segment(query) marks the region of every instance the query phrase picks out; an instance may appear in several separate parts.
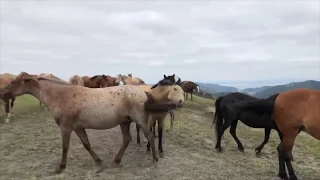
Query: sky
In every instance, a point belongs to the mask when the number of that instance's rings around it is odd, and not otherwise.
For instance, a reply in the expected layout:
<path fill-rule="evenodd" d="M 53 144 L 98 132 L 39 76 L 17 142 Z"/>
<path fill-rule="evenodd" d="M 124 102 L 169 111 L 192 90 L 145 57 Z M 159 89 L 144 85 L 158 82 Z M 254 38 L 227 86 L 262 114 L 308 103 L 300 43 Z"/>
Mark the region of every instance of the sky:
<path fill-rule="evenodd" d="M 183 80 L 212 83 L 226 84 L 238 87 L 249 87 L 261 85 L 266 85 L 311 79 L 320 81 L 320 2 L 316 0 L 306 0 L 282 1 L 278 0 L 266 1 L 262 0 L 250 1 L 246 0 L 236 1 L 190 1 L 129 1 L 75 1 L 67 0 L 51 1 L 41 0 L 16 1 L 0 0 L 0 73 L 10 73 L 17 74 L 23 71 L 34 74 L 51 73 L 66 80 L 73 74 L 90 76 L 104 74 L 113 76 L 132 73 L 134 77 L 139 77 L 148 83 L 153 83 L 163 78 L 163 74 L 169 75 L 176 74 Z"/>

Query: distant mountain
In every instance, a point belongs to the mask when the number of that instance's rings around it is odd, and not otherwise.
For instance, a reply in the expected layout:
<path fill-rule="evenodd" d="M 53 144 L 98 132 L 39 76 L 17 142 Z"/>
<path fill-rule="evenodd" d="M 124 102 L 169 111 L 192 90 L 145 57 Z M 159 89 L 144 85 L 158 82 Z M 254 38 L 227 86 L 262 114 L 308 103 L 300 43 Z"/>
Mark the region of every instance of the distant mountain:
<path fill-rule="evenodd" d="M 254 94 L 253 95 L 260 98 L 266 98 L 276 93 L 279 93 L 299 88 L 308 88 L 313 89 L 320 90 L 320 82 L 318 81 L 310 80 L 306 80 L 308 81 L 298 82 L 293 82 L 288 84 L 273 86 L 265 89 Z"/>
<path fill-rule="evenodd" d="M 197 83 L 200 87 L 200 89 L 204 90 L 204 91 L 209 93 L 214 94 L 222 92 L 238 92 L 238 89 L 234 87 L 228 86 L 222 86 L 218 84 L 202 83 L 197 82 Z"/>
<path fill-rule="evenodd" d="M 241 90 L 240 91 L 240 92 L 248 94 L 253 95 L 257 93 L 265 90 L 272 87 L 273 86 L 261 86 L 263 87 L 252 88 L 248 88 Z"/>

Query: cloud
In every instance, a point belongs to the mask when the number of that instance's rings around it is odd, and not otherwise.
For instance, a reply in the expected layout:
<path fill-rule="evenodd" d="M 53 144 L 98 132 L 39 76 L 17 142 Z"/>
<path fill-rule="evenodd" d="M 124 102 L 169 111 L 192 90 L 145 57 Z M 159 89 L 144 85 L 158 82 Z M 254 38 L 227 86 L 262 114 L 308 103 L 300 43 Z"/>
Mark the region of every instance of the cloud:
<path fill-rule="evenodd" d="M 273 79 L 313 79 L 320 80 L 320 17 L 320 2 L 315 0 L 305 1 L 280 2 L 254 1 L 202 1 L 198 2 L 188 1 L 161 2 L 125 1 L 118 2 L 110 1 L 79 2 L 63 1 L 25 1 L 13 2 L 8 1 L 1 1 L 0 61 L 0 71 L 14 73 L 25 71 L 32 73 L 50 72 L 67 80 L 73 74 L 85 75 L 106 74 L 114 76 L 120 73 L 131 73 L 150 83 L 157 81 L 165 74 L 176 74 L 185 80 L 208 82 L 253 81 Z"/>

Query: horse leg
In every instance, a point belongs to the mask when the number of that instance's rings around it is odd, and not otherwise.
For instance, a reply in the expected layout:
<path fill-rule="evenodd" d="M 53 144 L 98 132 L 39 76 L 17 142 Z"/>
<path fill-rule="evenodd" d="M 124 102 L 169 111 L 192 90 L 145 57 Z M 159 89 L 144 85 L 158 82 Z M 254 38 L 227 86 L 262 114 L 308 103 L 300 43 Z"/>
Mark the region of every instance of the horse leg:
<path fill-rule="evenodd" d="M 60 129 L 62 138 L 62 158 L 60 162 L 56 168 L 55 171 L 55 173 L 61 173 L 66 167 L 67 160 L 67 156 L 69 148 L 71 134 L 72 132 L 72 128 L 62 125 L 60 125 Z"/>
<path fill-rule="evenodd" d="M 145 136 L 148 140 L 149 147 L 150 145 L 151 147 L 153 159 L 154 164 L 155 163 L 159 160 L 158 159 L 156 155 L 155 148 L 154 136 L 153 135 L 150 131 L 147 126 L 147 124 L 139 123 L 139 125 L 143 131 Z"/>
<path fill-rule="evenodd" d="M 282 147 L 280 147 L 280 151 L 282 151 L 284 161 L 285 161 L 288 170 L 289 178 L 291 180 L 297 180 L 297 178 L 295 174 L 294 169 L 293 169 L 290 157 L 292 152 L 292 150 L 296 136 L 299 134 L 299 130 L 297 129 L 290 129 L 289 133 L 285 134 L 284 135 L 282 142 Z"/>
<path fill-rule="evenodd" d="M 147 152 L 150 152 L 152 150 L 150 149 L 150 143 L 149 143 L 149 140 L 147 144 Z M 153 126 L 150 128 L 150 132 L 153 132 L 153 138 L 155 135 L 153 130 L 154 130 Z M 155 124 L 155 121 L 154 121 Z M 153 125 L 154 125 L 154 124 Z"/>
<path fill-rule="evenodd" d="M 222 152 L 221 141 L 224 131 L 231 125 L 229 123 L 227 126 L 225 122 L 224 124 L 223 124 L 219 127 L 217 131 L 218 131 L 217 134 L 218 138 L 217 136 L 217 142 L 215 148 L 216 150 L 217 148 L 218 152 Z"/>
<path fill-rule="evenodd" d="M 163 133 L 164 119 L 160 119 L 159 121 L 158 119 L 158 136 L 159 134 L 158 138 L 158 142 L 159 156 L 162 157 L 163 157 L 163 152 L 162 141 Z"/>
<path fill-rule="evenodd" d="M 130 127 L 131 121 L 127 121 L 120 124 L 120 125 L 123 138 L 123 143 L 114 160 L 115 163 L 118 164 L 120 163 L 123 155 L 130 142 L 132 139 L 132 137 L 130 133 Z"/>
<path fill-rule="evenodd" d="M 236 133 L 236 129 L 238 121 L 237 119 L 236 121 L 232 122 L 231 126 L 230 127 L 230 133 L 236 142 L 238 146 L 238 148 L 240 152 L 244 152 L 244 148 L 242 144 L 238 138 L 237 139 Z"/>
<path fill-rule="evenodd" d="M 15 98 L 12 98 L 11 101 L 11 115 L 14 116 L 14 113 L 13 109 Z"/>
<path fill-rule="evenodd" d="M 77 128 L 74 130 L 76 134 L 77 134 L 86 150 L 88 151 L 94 160 L 96 165 L 96 172 L 101 172 L 103 170 L 102 165 L 102 161 L 98 155 L 92 150 L 87 134 L 85 130 L 86 129 L 79 128 Z"/>
<path fill-rule="evenodd" d="M 191 101 L 193 101 L 193 92 L 192 90 L 190 94 L 191 98 Z"/>
<path fill-rule="evenodd" d="M 283 147 L 282 142 L 278 145 L 277 149 L 278 153 L 279 165 L 279 170 L 278 177 L 280 177 L 282 179 L 286 180 L 288 179 L 287 174 L 285 168 L 285 162 L 283 152 Z"/>
<path fill-rule="evenodd" d="M 265 136 L 264 140 L 260 146 L 259 146 L 255 149 L 257 157 L 258 156 L 261 154 L 261 150 L 262 150 L 265 144 L 267 144 L 270 137 L 271 128 L 265 128 Z"/>
<path fill-rule="evenodd" d="M 9 123 L 11 118 L 11 111 L 10 100 L 11 99 L 7 98 L 5 100 L 5 109 L 7 117 L 6 116 L 5 123 Z"/>
<path fill-rule="evenodd" d="M 140 144 L 140 132 L 139 134 L 140 130 L 140 126 L 139 128 L 138 124 L 136 124 L 137 138 L 137 143 Z"/>
<path fill-rule="evenodd" d="M 157 132 L 155 128 L 156 128 L 156 121 L 154 121 L 153 128 L 154 137 L 157 137 L 158 136 Z M 158 128 L 159 126 L 159 121 L 158 123 Z"/>
<path fill-rule="evenodd" d="M 277 131 L 280 139 L 280 143 L 282 141 L 283 137 L 283 135 L 281 131 L 277 128 L 275 130 Z M 294 162 L 293 156 L 291 151 L 289 155 L 292 162 L 293 160 Z"/>

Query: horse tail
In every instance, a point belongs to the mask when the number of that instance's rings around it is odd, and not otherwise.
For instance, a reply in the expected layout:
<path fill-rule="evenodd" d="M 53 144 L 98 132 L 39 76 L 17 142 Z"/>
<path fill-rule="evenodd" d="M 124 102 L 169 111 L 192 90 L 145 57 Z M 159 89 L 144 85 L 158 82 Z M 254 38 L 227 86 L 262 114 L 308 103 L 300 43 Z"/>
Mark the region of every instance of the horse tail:
<path fill-rule="evenodd" d="M 219 129 L 223 124 L 223 118 L 221 110 L 221 106 L 220 106 L 222 101 L 224 97 L 222 96 L 221 96 L 216 100 L 215 105 L 215 115 L 213 121 L 212 128 L 215 123 L 216 138 L 218 139 L 218 135 Z"/>
<path fill-rule="evenodd" d="M 230 104 L 226 107 L 229 109 L 239 111 L 249 111 L 253 112 L 257 114 L 265 114 L 263 113 L 271 114 L 273 113 L 275 102 L 276 99 L 279 94 L 275 94 L 269 97 L 270 98 L 256 100 L 250 101 L 249 102 L 245 101 L 235 100 L 235 103 Z"/>
<path fill-rule="evenodd" d="M 217 100 L 216 98 L 215 105 L 215 113 L 212 125 L 211 129 L 217 120 L 216 126 L 218 124 L 222 124 L 223 119 L 221 115 L 220 108 L 221 101 L 223 100 L 223 96 L 220 96 Z"/>
<path fill-rule="evenodd" d="M 201 86 L 197 85 L 197 92 L 200 92 L 200 87 Z"/>

